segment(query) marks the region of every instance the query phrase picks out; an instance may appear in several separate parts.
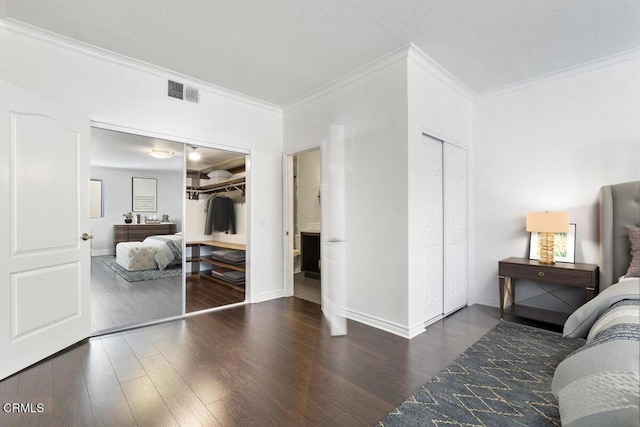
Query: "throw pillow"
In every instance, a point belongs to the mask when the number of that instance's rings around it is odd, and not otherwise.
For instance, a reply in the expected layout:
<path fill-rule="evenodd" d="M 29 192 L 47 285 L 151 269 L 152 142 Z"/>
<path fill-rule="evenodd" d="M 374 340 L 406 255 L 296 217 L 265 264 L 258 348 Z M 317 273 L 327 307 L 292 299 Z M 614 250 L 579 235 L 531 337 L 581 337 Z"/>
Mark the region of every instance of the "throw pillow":
<path fill-rule="evenodd" d="M 625 226 L 628 234 L 631 254 L 631 260 L 629 268 L 626 274 L 627 277 L 640 277 L 640 227 L 636 226 Z"/>

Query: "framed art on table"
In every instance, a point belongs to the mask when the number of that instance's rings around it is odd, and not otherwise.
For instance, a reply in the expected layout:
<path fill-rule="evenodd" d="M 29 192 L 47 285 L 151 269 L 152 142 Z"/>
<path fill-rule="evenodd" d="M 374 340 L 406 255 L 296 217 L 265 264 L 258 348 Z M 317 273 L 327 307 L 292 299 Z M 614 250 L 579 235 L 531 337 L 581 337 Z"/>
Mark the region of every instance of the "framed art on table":
<path fill-rule="evenodd" d="M 572 223 L 569 226 L 569 233 L 554 233 L 555 261 L 560 262 L 575 263 L 575 246 L 576 224 Z M 539 260 L 539 233 L 535 232 L 532 232 L 530 242 L 530 253 L 529 258 L 532 260 Z"/>

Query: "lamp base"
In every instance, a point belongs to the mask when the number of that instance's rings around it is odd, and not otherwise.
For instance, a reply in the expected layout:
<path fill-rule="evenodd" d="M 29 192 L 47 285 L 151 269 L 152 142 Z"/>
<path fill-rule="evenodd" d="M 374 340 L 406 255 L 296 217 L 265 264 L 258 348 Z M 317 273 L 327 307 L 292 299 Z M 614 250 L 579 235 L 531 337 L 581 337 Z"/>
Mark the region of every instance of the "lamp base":
<path fill-rule="evenodd" d="M 555 258 L 554 233 L 550 232 L 539 232 L 539 263 L 552 265 L 555 264 Z"/>

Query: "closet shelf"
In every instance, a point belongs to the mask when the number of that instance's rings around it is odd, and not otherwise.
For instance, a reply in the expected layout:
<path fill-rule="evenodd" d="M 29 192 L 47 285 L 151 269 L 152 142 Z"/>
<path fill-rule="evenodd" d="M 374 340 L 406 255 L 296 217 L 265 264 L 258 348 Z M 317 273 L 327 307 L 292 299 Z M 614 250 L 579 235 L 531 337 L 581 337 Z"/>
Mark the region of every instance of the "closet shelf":
<path fill-rule="evenodd" d="M 215 260 L 210 258 L 202 258 L 201 261 L 203 261 L 212 265 L 227 268 L 238 271 L 245 271 L 245 265 L 227 263 L 222 261 Z"/>
<path fill-rule="evenodd" d="M 197 199 L 199 194 L 208 194 L 233 191 L 240 191 L 241 195 L 245 196 L 245 187 L 246 181 L 245 176 L 241 178 L 238 178 L 221 181 L 217 183 L 208 185 L 195 187 L 196 186 L 187 186 L 186 191 L 190 199 Z"/>
<path fill-rule="evenodd" d="M 219 284 L 230 287 L 230 288 L 239 290 L 243 291 L 245 290 L 244 286 L 239 285 L 214 276 L 211 273 L 211 271 L 206 271 L 206 270 L 200 272 L 200 277 L 213 282 Z"/>

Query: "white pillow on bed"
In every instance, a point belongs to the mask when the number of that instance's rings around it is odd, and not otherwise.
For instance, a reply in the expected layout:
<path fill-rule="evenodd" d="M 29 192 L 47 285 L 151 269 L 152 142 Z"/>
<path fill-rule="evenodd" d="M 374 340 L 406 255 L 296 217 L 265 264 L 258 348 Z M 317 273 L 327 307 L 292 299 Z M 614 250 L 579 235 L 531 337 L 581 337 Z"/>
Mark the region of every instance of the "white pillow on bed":
<path fill-rule="evenodd" d="M 626 277 L 640 277 L 640 227 L 636 226 L 625 226 L 628 234 L 630 247 L 631 256 L 631 260 L 629 268 L 626 274 Z"/>

